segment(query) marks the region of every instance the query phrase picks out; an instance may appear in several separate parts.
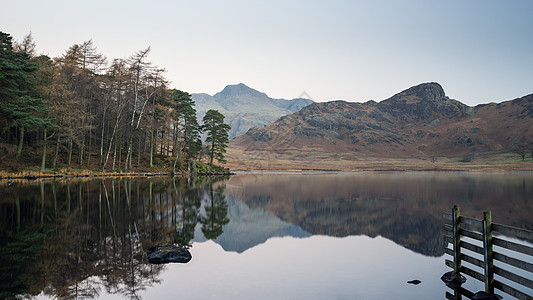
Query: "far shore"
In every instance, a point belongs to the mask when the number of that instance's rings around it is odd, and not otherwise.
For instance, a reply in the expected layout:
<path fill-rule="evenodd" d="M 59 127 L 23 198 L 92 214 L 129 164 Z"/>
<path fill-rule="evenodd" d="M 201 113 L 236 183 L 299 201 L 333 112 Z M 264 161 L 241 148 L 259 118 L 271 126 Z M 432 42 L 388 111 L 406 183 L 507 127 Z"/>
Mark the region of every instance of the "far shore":
<path fill-rule="evenodd" d="M 300 153 L 296 155 L 269 153 L 265 153 L 258 151 L 241 151 L 237 152 L 230 149 L 227 156 L 227 162 L 225 166 L 234 172 L 260 171 L 279 172 L 408 172 L 425 172 L 429 171 L 456 172 L 533 172 L 533 159 L 522 160 L 518 155 L 510 153 L 486 154 L 479 154 L 465 162 L 464 156 L 450 157 L 439 156 L 429 157 L 389 157 L 374 155 L 366 155 L 350 153 L 333 155 L 329 153 L 317 152 Z"/>
<path fill-rule="evenodd" d="M 506 153 L 487 155 L 479 155 L 470 161 L 465 161 L 460 157 L 386 157 L 349 154 L 332 156 L 324 153 L 307 153 L 299 156 L 289 155 L 277 155 L 254 152 L 235 153 L 229 152 L 227 158 L 227 163 L 222 167 L 231 170 L 229 174 L 238 173 L 277 173 L 281 172 L 292 173 L 356 172 L 485 172 L 490 173 L 513 172 L 533 172 L 533 160 L 529 159 L 523 160 L 511 153 Z M 48 179 L 77 178 L 139 177 L 166 176 L 190 176 L 184 172 L 174 173 L 167 170 L 136 170 L 132 172 L 106 172 L 84 169 L 63 169 L 54 171 L 48 170 L 44 172 L 36 171 L 36 168 L 29 168 L 18 171 L 0 171 L 0 181 Z M 229 175 L 221 173 L 203 174 L 196 175 Z"/>

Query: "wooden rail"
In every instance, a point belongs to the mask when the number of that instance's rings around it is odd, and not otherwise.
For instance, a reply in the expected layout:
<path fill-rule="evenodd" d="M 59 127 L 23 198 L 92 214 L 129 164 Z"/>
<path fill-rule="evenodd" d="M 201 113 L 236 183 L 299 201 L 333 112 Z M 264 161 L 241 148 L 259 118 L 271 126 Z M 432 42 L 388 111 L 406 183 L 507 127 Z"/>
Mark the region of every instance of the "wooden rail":
<path fill-rule="evenodd" d="M 495 274 L 521 286 L 533 289 L 533 247 L 504 239 L 498 236 L 506 236 L 522 240 L 533 244 L 533 231 L 518 228 L 494 223 L 492 221 L 491 212 L 484 212 L 484 218 L 481 220 L 460 216 L 459 207 L 455 205 L 451 214 L 446 213 L 442 216 L 446 222 L 444 226 L 446 241 L 452 245 L 452 249 L 446 247 L 445 253 L 453 257 L 453 261 L 446 259 L 445 264 L 454 270 L 444 275 L 450 275 L 455 278 L 460 278 L 462 273 L 485 283 L 485 291 L 481 292 L 489 298 L 494 292 L 494 288 L 519 299 L 533 299 L 532 295 L 510 286 L 499 280 L 494 279 Z M 493 250 L 493 245 L 528 256 L 525 261 Z M 494 266 L 495 260 L 525 271 L 526 277 L 518 275 L 502 267 Z M 471 299 L 474 294 L 460 287 L 460 285 L 454 285 L 456 294 L 463 295 Z M 483 269 L 483 274 L 462 264 L 463 261 Z M 482 255 L 483 260 L 472 256 L 462 251 L 464 249 Z M 482 243 L 482 247 L 465 240 L 461 237 L 466 237 Z M 449 300 L 458 298 L 448 293 L 445 295 Z"/>

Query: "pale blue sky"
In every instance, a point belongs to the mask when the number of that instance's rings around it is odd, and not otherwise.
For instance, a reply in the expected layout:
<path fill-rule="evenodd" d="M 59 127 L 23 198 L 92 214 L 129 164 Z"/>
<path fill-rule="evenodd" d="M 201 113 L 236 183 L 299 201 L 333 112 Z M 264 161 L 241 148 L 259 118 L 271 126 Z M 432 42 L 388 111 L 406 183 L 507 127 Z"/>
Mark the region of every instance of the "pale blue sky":
<path fill-rule="evenodd" d="M 56 0 L 38 1 L 16 0 L 2 3 L 0 13 L 0 30 L 9 33 L 18 41 L 31 30 L 39 52 L 55 57 L 61 55 L 69 46 L 91 39 L 101 52 L 110 59 L 126 57 L 149 46 L 153 48 L 149 57 L 154 64 L 167 69 L 167 78 L 172 81 L 171 86 L 192 93 L 203 92 L 214 94 L 228 84 L 243 83 L 276 98 L 295 98 L 306 92 L 316 101 L 341 99 L 351 101 L 383 100 L 404 89 L 422 82 L 437 81 L 443 86 L 448 96 L 470 105 L 514 99 L 533 92 L 533 1 L 464 1 L 288 1 L 111 1 L 60 1 Z"/>

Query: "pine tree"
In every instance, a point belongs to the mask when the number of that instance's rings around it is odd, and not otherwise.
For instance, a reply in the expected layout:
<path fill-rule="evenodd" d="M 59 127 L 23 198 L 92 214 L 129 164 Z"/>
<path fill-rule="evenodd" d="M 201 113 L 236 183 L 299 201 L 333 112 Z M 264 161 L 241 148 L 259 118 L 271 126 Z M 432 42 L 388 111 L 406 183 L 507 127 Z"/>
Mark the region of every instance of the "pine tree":
<path fill-rule="evenodd" d="M 229 140 L 229 135 L 228 133 L 231 128 L 230 126 L 224 123 L 224 115 L 217 110 L 209 109 L 203 119 L 202 130 L 207 133 L 206 143 L 210 144 L 209 157 L 210 155 L 210 165 L 213 165 L 213 161 L 215 158 L 221 163 L 225 163 L 224 154 L 226 151 L 227 144 Z"/>
<path fill-rule="evenodd" d="M 15 52 L 13 49 L 12 37 L 6 33 L 0 32 L 0 127 L 3 133 L 13 128 L 19 128 L 19 144 L 17 152 L 17 158 L 21 155 L 24 136 L 26 129 L 30 131 L 52 127 L 53 120 L 44 116 L 47 111 L 46 105 L 41 99 L 33 97 L 32 92 L 33 87 L 32 80 L 34 74 L 37 70 L 38 66 L 30 61 L 30 54 L 23 52 Z"/>
<path fill-rule="evenodd" d="M 174 89 L 170 91 L 171 95 L 171 100 L 175 109 L 175 117 L 182 131 L 182 144 L 180 149 L 186 154 L 187 158 L 191 158 L 198 154 L 201 150 L 200 129 L 196 116 L 195 104 L 189 93 Z"/>

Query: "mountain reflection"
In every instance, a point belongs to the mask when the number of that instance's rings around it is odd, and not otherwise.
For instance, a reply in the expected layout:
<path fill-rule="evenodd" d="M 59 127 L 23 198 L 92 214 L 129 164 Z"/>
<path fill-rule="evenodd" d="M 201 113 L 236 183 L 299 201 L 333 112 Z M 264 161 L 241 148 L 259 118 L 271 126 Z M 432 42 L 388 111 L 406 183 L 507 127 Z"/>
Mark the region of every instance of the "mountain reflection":
<path fill-rule="evenodd" d="M 223 225 L 228 223 L 223 183 L 217 186 L 216 181 L 222 179 L 206 178 L 191 179 L 181 178 L 134 179 L 120 178 L 112 180 L 45 182 L 0 187 L 3 196 L 0 205 L 0 298 L 12 298 L 23 295 L 45 295 L 64 299 L 77 298 L 98 298 L 103 289 L 107 294 L 120 294 L 123 298 L 134 299 L 140 298 L 139 292 L 159 282 L 158 276 L 165 266 L 148 264 L 146 258 L 146 249 L 155 244 L 171 243 L 190 248 L 197 223 L 204 223 L 209 232 L 209 238 L 215 238 L 223 232 Z M 206 215 L 200 210 L 204 202 Z"/>
<path fill-rule="evenodd" d="M 328 174 L 267 174 L 263 175 L 245 174 L 234 176 L 227 183 L 228 193 L 246 204 L 252 209 L 268 211 L 286 222 L 295 224 L 308 233 L 340 237 L 352 235 L 383 236 L 409 249 L 427 256 L 440 256 L 444 254 L 444 246 L 442 213 L 450 211 L 454 204 L 459 204 L 463 215 L 480 218 L 483 211 L 492 210 L 494 222 L 530 229 L 533 229 L 533 176 L 529 174 L 499 174 L 429 173 L 350 173 Z"/>
<path fill-rule="evenodd" d="M 195 261 L 193 243 L 212 239 L 226 250 L 241 253 L 276 236 L 308 237 L 313 234 L 340 237 L 359 235 L 382 236 L 406 248 L 427 256 L 443 256 L 442 213 L 449 211 L 454 204 L 459 204 L 463 215 L 479 218 L 484 210 L 492 210 L 494 222 L 533 230 L 533 174 L 527 174 L 401 173 L 369 173 L 341 174 L 279 174 L 265 175 L 243 174 L 225 178 L 124 178 L 82 181 L 60 181 L 2 184 L 0 191 L 0 299 L 43 294 L 51 298 L 98 298 L 102 294 L 119 294 L 122 298 L 137 299 L 143 291 L 160 282 L 165 265 L 147 264 L 146 250 L 155 244 L 172 243 L 190 249 Z"/>

